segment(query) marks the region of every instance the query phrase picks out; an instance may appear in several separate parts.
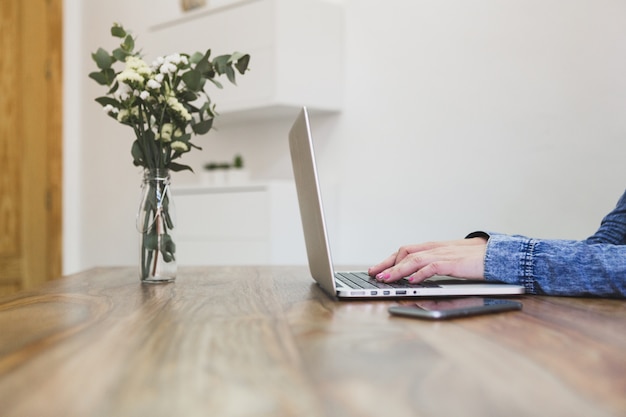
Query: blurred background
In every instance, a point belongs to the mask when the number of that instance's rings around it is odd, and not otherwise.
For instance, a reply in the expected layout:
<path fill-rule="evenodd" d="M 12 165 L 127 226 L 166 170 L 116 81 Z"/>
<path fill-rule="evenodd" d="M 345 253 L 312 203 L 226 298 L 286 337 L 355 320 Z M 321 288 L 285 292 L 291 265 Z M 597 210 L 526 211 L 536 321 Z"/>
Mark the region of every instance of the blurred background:
<path fill-rule="evenodd" d="M 142 176 L 130 158 L 132 131 L 107 117 L 93 100 L 105 91 L 86 76 L 96 68 L 90 56 L 99 46 L 112 51 L 118 44 L 108 31 L 115 21 L 134 33 L 146 57 L 211 48 L 216 54 L 240 51 L 252 54 L 249 73 L 213 96 L 222 118 L 208 135 L 194 141 L 204 149 L 186 154 L 182 162 L 192 165 L 197 174 L 174 173 L 171 186 L 188 194 L 217 192 L 201 182 L 202 165 L 242 155 L 250 177 L 247 183 L 227 186 L 230 193 L 247 192 L 259 183 L 267 221 L 279 222 L 266 230 L 273 255 L 247 258 L 245 251 L 236 255 L 241 263 L 305 264 L 306 260 L 294 194 L 288 189 L 292 178 L 287 142 L 287 133 L 301 105 L 310 106 L 321 183 L 335 264 L 372 264 L 406 243 L 460 238 L 477 229 L 547 238 L 582 239 L 595 232 L 603 215 L 613 208 L 626 185 L 626 2 L 619 0 L 474 0 L 274 0 L 209 0 L 186 12 L 180 0 L 65 0 L 63 4 L 63 274 L 103 265 L 136 265 L 138 253 L 135 219 Z M 179 212 L 179 224 L 232 223 L 228 209 L 209 211 L 210 201 L 191 218 Z M 227 255 L 185 261 L 181 251 L 180 263 L 232 263 Z M 272 191 L 273 184 L 287 184 L 285 193 Z M 220 250 L 239 252 L 238 247 L 225 245 Z M 274 219 L 277 204 L 283 222 Z"/>

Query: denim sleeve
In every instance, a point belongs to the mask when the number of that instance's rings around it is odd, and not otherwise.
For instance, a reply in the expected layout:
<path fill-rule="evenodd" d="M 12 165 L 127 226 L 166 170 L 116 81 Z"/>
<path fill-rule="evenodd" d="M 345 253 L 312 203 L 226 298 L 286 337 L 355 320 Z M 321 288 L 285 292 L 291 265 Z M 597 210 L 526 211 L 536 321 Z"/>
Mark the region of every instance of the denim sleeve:
<path fill-rule="evenodd" d="M 626 246 L 609 244 L 591 244 L 584 241 L 533 239 L 521 236 L 511 236 L 499 234 L 491 234 L 488 241 L 485 259 L 485 279 L 524 285 L 527 293 L 545 295 L 578 296 L 626 297 Z"/>
<path fill-rule="evenodd" d="M 486 279 L 522 285 L 529 294 L 572 296 L 593 296 L 626 298 L 626 191 L 618 202 L 614 210 L 604 217 L 597 232 L 584 241 L 535 239 L 522 236 L 480 232 L 474 232 L 466 237 L 482 237 L 488 240 L 484 264 Z"/>

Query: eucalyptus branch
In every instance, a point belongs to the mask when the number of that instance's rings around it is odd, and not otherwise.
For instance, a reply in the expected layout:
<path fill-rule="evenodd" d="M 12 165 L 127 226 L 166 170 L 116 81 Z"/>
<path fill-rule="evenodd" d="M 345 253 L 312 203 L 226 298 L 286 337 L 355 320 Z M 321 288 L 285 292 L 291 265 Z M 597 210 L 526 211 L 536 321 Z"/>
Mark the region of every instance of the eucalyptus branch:
<path fill-rule="evenodd" d="M 92 56 L 98 69 L 88 75 L 96 82 L 109 88 L 106 95 L 95 100 L 103 106 L 106 113 L 121 123 L 132 127 L 138 148 L 131 148 L 134 164 L 148 168 L 166 168 L 174 170 L 191 169 L 187 166 L 171 162 L 194 148 L 202 149 L 191 142 L 192 135 L 202 135 L 210 131 L 217 113 L 208 93 L 205 89 L 210 85 L 223 88 L 217 78 L 225 75 L 232 84 L 236 83 L 235 73 L 243 75 L 248 69 L 250 55 L 237 52 L 229 55 L 221 55 L 210 60 L 211 51 L 197 52 L 191 55 L 180 53 L 159 57 L 150 66 L 143 61 L 139 52 L 135 50 L 135 38 L 119 24 L 114 24 L 111 29 L 112 36 L 121 39 L 119 47 L 111 53 L 100 47 Z M 136 108 L 138 114 L 132 114 Z M 117 63 L 121 68 L 115 69 Z"/>

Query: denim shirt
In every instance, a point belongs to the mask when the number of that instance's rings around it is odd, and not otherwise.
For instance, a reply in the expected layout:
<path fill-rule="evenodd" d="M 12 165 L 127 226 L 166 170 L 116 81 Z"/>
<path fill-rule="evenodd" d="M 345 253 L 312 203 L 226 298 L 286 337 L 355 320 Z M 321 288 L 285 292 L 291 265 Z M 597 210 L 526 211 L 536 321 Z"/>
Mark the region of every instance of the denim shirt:
<path fill-rule="evenodd" d="M 606 215 L 596 233 L 583 241 L 535 239 L 517 235 L 507 235 L 489 232 L 484 264 L 486 280 L 499 281 L 523 285 L 527 293 L 546 295 L 571 296 L 626 297 L 626 191 L 620 199 L 615 209 Z"/>

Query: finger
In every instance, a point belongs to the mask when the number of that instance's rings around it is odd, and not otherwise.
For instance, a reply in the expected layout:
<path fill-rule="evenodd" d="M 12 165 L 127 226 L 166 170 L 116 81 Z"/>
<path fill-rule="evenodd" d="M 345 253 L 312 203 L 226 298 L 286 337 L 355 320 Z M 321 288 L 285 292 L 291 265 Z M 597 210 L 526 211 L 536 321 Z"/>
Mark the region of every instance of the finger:
<path fill-rule="evenodd" d="M 374 277 L 379 274 L 383 271 L 391 267 L 395 264 L 396 254 L 397 253 L 394 253 L 381 262 L 375 265 L 368 268 L 368 274 L 373 277 Z"/>
<path fill-rule="evenodd" d="M 440 241 L 428 242 L 417 244 L 407 245 L 400 247 L 396 253 L 396 257 L 395 264 L 399 264 L 408 256 L 415 253 L 429 251 L 437 249 L 451 247 L 456 246 L 473 244 L 473 242 L 468 242 L 469 240 Z"/>
<path fill-rule="evenodd" d="M 410 251 L 410 247 L 408 246 L 402 246 L 396 253 L 396 257 L 394 263 L 394 264 L 398 264 L 404 260 L 411 252 Z"/>
<path fill-rule="evenodd" d="M 394 282 L 411 275 L 418 271 L 431 262 L 431 261 L 428 257 L 428 252 L 417 252 L 419 253 L 414 253 L 407 256 L 400 262 L 395 264 L 395 265 L 380 272 L 376 277 L 379 281 L 388 282 Z"/>
<path fill-rule="evenodd" d="M 417 244 L 401 246 L 395 254 L 395 258 L 392 264 L 387 266 L 388 267 L 402 263 L 407 257 L 415 253 L 429 250 L 442 245 L 442 243 L 432 242 Z"/>
<path fill-rule="evenodd" d="M 368 274 L 380 281 L 384 281 L 389 279 L 396 280 L 404 277 L 402 276 L 397 277 L 397 274 L 391 273 L 388 270 L 396 265 L 402 264 L 404 260 L 415 252 L 426 249 L 430 244 L 421 244 L 417 245 L 409 245 L 401 247 L 398 251 L 391 255 L 382 262 L 368 269 Z"/>

